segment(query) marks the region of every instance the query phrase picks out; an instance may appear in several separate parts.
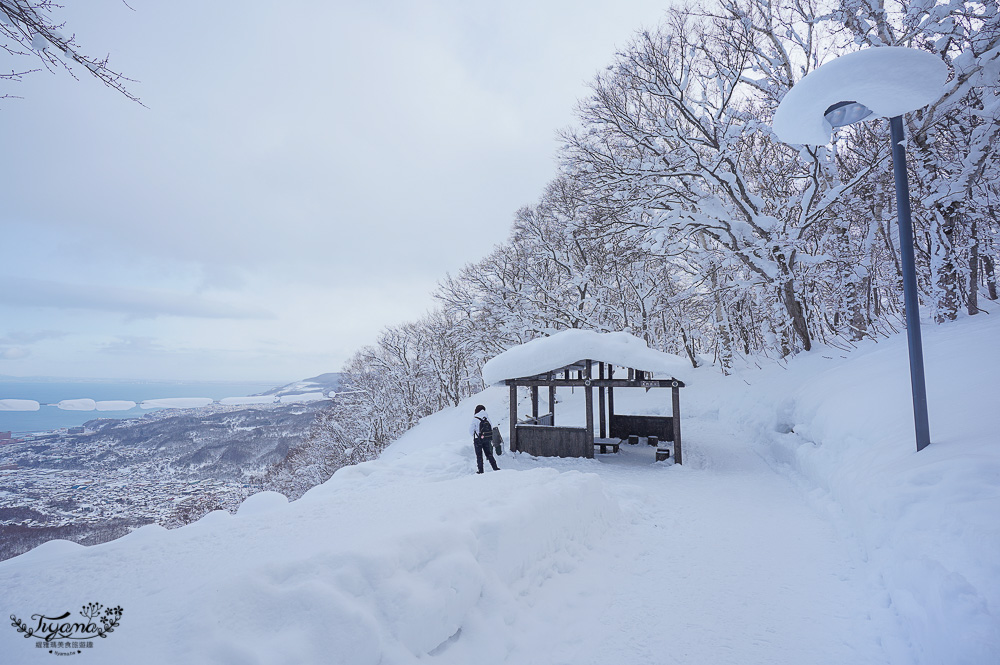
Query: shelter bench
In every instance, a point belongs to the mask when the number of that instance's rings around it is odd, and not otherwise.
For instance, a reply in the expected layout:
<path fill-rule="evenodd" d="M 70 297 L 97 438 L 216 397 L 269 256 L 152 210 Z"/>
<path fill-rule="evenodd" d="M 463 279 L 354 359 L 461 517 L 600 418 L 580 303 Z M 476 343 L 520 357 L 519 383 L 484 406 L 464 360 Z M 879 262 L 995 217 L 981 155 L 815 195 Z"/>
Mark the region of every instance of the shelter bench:
<path fill-rule="evenodd" d="M 594 440 L 594 445 L 600 448 L 599 452 L 602 454 L 606 454 L 609 447 L 611 448 L 613 453 L 618 453 L 621 442 L 621 439 L 615 438 L 598 438 Z"/>

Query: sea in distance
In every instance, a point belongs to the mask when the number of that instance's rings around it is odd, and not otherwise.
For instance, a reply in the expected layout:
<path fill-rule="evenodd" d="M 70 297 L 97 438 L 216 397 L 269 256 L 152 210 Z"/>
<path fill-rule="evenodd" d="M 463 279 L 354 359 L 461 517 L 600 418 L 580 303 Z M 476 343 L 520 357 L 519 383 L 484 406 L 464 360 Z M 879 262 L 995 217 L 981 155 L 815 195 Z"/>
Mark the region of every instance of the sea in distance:
<path fill-rule="evenodd" d="M 38 411 L 0 411 L 0 432 L 10 431 L 16 433 L 44 432 L 83 425 L 87 421 L 102 418 L 135 418 L 151 412 L 138 406 L 144 400 L 187 397 L 210 398 L 216 400 L 232 397 L 243 397 L 261 393 L 284 385 L 278 382 L 197 382 L 31 379 L 0 377 L 0 399 L 36 400 L 41 405 Z M 127 411 L 72 411 L 59 409 L 56 405 L 61 401 L 86 398 L 101 401 L 124 400 L 136 402 L 137 406 Z"/>

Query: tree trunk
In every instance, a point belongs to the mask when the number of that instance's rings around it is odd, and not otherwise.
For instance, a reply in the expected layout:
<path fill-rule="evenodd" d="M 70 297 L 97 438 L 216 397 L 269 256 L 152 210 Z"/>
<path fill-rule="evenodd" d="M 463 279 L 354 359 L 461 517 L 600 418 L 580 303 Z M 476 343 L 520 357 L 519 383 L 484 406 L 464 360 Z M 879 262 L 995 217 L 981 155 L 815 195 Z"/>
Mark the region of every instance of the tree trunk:
<path fill-rule="evenodd" d="M 946 208 L 936 211 L 932 237 L 931 258 L 931 274 L 935 305 L 935 319 L 938 323 L 956 320 L 960 305 L 957 264 L 952 239 L 956 223 L 957 211 L 953 203 Z"/>
<path fill-rule="evenodd" d="M 710 275 L 714 305 L 714 315 L 717 334 L 717 342 L 720 347 L 719 352 L 719 359 L 723 374 L 727 375 L 731 373 L 733 361 L 733 342 L 721 299 L 717 266 L 713 260 L 709 271 Z M 699 243 L 704 250 L 708 251 L 708 242 L 702 234 L 698 238 Z"/>
<path fill-rule="evenodd" d="M 723 374 L 727 375 L 731 373 L 733 364 L 733 346 L 728 324 L 724 312 L 721 300 L 717 290 L 714 293 L 715 314 L 717 333 L 717 339 L 720 347 L 719 352 L 719 359 Z"/>
<path fill-rule="evenodd" d="M 805 351 L 811 350 L 811 340 L 809 334 L 808 328 L 801 303 L 795 299 L 794 284 L 792 279 L 787 279 L 781 287 L 783 304 L 791 320 L 793 330 L 801 342 Z"/>
<path fill-rule="evenodd" d="M 685 330 L 683 326 L 679 327 L 684 349 L 688 356 L 689 360 L 694 368 L 698 368 L 698 362 L 692 345 L 689 341 Z M 728 373 L 724 368 L 724 374 Z"/>
<path fill-rule="evenodd" d="M 979 253 L 983 262 L 984 275 L 987 288 L 987 297 L 994 301 L 998 299 L 997 285 L 994 267 L 993 255 L 994 246 L 989 234 L 987 234 L 984 249 Z M 987 209 L 989 218 L 995 222 L 998 218 L 994 208 L 991 204 Z"/>
<path fill-rule="evenodd" d="M 997 300 L 998 296 L 997 283 L 994 268 L 994 262 L 992 258 L 989 254 L 984 254 L 982 257 L 983 265 L 988 293 L 987 297 L 991 300 Z"/>
<path fill-rule="evenodd" d="M 867 336 L 868 326 L 868 305 L 870 301 L 871 279 L 867 276 L 859 281 L 852 282 L 850 286 L 850 300 L 849 304 L 850 312 L 849 324 L 851 328 L 851 339 L 858 342 Z"/>
<path fill-rule="evenodd" d="M 969 264 L 969 290 L 967 306 L 968 315 L 974 315 L 979 313 L 978 302 L 979 280 L 978 267 L 979 269 L 979 244 L 977 230 L 977 222 L 973 218 L 970 228 L 971 241 L 970 245 Z"/>

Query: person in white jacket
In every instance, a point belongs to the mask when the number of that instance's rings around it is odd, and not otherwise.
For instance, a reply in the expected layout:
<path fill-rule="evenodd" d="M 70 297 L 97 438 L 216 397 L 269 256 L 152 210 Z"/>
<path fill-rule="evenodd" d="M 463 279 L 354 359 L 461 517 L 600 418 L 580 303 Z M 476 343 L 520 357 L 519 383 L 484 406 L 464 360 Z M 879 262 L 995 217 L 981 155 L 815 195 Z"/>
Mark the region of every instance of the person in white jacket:
<path fill-rule="evenodd" d="M 499 469 L 493 453 L 492 438 L 493 428 L 484 405 L 477 405 L 474 412 L 474 417 L 469 427 L 469 432 L 472 436 L 477 460 L 478 475 L 484 473 L 483 455 L 484 452 L 494 471 Z"/>

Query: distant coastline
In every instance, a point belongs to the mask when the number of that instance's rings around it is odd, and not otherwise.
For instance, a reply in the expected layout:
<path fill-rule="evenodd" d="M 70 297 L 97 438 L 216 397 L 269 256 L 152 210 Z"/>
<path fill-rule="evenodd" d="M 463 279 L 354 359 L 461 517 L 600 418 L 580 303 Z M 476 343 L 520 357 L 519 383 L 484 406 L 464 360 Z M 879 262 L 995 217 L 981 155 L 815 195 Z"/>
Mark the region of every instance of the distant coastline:
<path fill-rule="evenodd" d="M 298 451 L 296 458 L 302 461 L 302 452 L 325 441 L 316 428 L 329 403 L 325 400 L 299 401 L 290 400 L 245 406 L 213 405 L 191 409 L 162 409 L 146 412 L 140 420 L 104 420 L 75 432 L 26 435 L 23 441 L 0 442 L 0 562 L 54 538 L 86 544 L 99 544 L 123 535 L 144 524 L 156 523 L 171 529 L 193 521 L 214 510 L 234 511 L 248 495 L 271 488 L 289 495 L 288 480 L 291 476 L 296 486 L 307 483 L 300 493 L 325 479 L 296 466 L 295 460 L 272 475 L 269 470 L 285 463 L 291 450 Z M 321 454 L 327 461 L 336 457 L 332 450 Z"/>
<path fill-rule="evenodd" d="M 151 410 L 138 407 L 120 411 L 66 411 L 53 406 L 63 400 L 92 399 L 96 401 L 127 400 L 138 404 L 146 400 L 177 398 L 210 398 L 216 400 L 232 397 L 244 397 L 277 389 L 280 383 L 261 381 L 224 382 L 220 381 L 185 382 L 175 381 L 130 381 L 67 379 L 47 379 L 0 377 L 0 399 L 34 400 L 43 405 L 36 411 L 0 411 L 0 432 L 26 433 L 54 431 L 58 429 L 81 426 L 88 421 L 107 418 L 116 419 L 140 417 Z"/>

